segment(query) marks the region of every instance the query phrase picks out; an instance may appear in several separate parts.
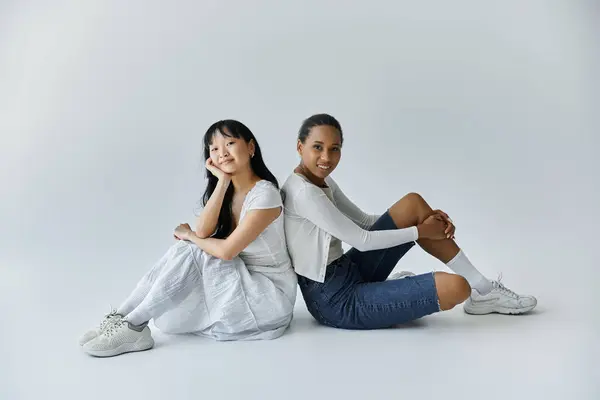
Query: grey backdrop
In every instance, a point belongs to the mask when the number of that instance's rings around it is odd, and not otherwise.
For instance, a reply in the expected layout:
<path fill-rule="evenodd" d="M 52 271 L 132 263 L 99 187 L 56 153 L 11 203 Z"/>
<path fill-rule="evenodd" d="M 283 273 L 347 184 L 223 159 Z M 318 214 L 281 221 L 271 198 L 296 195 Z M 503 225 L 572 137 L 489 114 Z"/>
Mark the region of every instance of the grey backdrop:
<path fill-rule="evenodd" d="M 572 340 L 574 358 L 560 362 L 580 372 L 568 382 L 586 394 L 591 393 L 591 354 L 598 354 L 590 336 L 596 332 L 598 267 L 596 259 L 600 171 L 597 154 L 599 142 L 599 6 L 595 1 L 414 2 L 404 1 L 337 2 L 333 1 L 142 1 L 91 0 L 41 2 L 0 1 L 0 305 L 2 366 L 0 388 L 15 398 L 34 398 L 37 390 L 60 394 L 72 379 L 53 369 L 53 358 L 73 352 L 77 335 L 97 321 L 110 303 L 117 305 L 147 268 L 172 244 L 172 230 L 179 222 L 192 222 L 194 208 L 204 189 L 200 142 L 206 128 L 217 119 L 236 118 L 247 124 L 257 136 L 270 168 L 282 182 L 298 161 L 294 138 L 303 118 L 317 112 L 328 112 L 339 118 L 346 133 L 342 161 L 334 176 L 350 198 L 367 211 L 380 212 L 410 190 L 421 193 L 433 207 L 444 209 L 457 223 L 457 239 L 474 263 L 493 279 L 501 271 L 509 287 L 539 296 L 541 310 L 564 310 L 545 326 L 553 330 L 570 320 L 579 336 Z M 423 272 L 444 267 L 416 249 L 399 268 Z M 551 383 L 564 373 L 559 368 L 545 373 Z M 35 339 L 41 330 L 48 345 Z M 33 375 L 39 386 L 27 385 Z"/>

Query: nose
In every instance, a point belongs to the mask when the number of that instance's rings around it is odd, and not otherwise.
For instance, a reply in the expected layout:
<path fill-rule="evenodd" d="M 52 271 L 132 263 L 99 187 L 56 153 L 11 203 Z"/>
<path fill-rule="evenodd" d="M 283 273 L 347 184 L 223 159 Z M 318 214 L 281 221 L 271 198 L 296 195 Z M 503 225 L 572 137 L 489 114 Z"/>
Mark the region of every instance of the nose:
<path fill-rule="evenodd" d="M 226 148 L 220 148 L 219 151 L 219 156 L 220 158 L 224 158 L 228 156 L 229 154 Z"/>
<path fill-rule="evenodd" d="M 321 153 L 321 157 L 322 161 L 327 162 L 329 162 L 330 158 L 330 155 L 328 151 L 325 151 Z"/>

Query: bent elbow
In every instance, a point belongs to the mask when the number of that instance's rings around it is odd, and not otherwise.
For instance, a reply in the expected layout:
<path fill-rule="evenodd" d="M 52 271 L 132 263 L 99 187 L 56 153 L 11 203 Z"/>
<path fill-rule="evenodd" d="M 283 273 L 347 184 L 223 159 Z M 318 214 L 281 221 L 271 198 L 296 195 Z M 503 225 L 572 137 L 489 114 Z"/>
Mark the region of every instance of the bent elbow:
<path fill-rule="evenodd" d="M 198 238 L 203 239 L 209 238 L 211 235 L 212 234 L 208 232 L 203 230 L 197 230 L 195 233 Z"/>

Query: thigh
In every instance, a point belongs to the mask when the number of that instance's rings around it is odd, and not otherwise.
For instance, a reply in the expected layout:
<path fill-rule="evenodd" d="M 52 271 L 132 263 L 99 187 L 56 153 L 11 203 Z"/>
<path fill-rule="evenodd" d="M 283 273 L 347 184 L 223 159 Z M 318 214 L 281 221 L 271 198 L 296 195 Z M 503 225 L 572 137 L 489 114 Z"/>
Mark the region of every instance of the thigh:
<path fill-rule="evenodd" d="M 358 267 L 362 277 L 365 282 L 382 282 L 386 280 L 395 267 L 398 262 L 415 244 L 415 242 L 409 242 L 394 247 L 383 249 L 362 252 L 354 248 L 350 249 L 346 254 Z M 398 229 L 387 210 L 375 223 L 370 229 L 372 231 Z"/>
<path fill-rule="evenodd" d="M 342 256 L 327 267 L 327 272 L 323 283 L 317 282 L 309 279 L 302 276 L 298 276 L 298 283 L 308 310 L 315 319 L 322 324 L 334 327 L 343 322 L 346 311 L 345 307 L 354 290 L 355 286 L 361 283 L 362 279 L 356 267 L 346 256 Z"/>
<path fill-rule="evenodd" d="M 369 282 L 356 285 L 351 301 L 347 306 L 353 309 L 354 321 L 348 321 L 347 329 L 376 329 L 390 327 L 408 322 L 440 311 L 439 301 L 436 290 L 434 272 L 420 275 L 408 277 L 398 280 L 379 282 Z"/>

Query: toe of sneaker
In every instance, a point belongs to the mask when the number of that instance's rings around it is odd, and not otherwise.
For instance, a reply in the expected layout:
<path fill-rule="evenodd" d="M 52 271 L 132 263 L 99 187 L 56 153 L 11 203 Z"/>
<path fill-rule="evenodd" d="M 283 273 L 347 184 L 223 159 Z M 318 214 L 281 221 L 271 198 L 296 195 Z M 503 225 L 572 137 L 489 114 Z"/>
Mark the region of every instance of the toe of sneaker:
<path fill-rule="evenodd" d="M 537 304 L 537 299 L 533 296 L 522 296 L 519 298 L 519 302 L 522 307 L 529 307 L 536 306 Z"/>
<path fill-rule="evenodd" d="M 79 340 L 79 344 L 80 346 L 84 346 L 84 345 L 97 337 L 97 332 L 94 330 L 92 330 L 87 332 L 82 336 L 81 336 Z"/>

